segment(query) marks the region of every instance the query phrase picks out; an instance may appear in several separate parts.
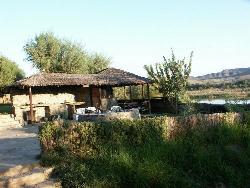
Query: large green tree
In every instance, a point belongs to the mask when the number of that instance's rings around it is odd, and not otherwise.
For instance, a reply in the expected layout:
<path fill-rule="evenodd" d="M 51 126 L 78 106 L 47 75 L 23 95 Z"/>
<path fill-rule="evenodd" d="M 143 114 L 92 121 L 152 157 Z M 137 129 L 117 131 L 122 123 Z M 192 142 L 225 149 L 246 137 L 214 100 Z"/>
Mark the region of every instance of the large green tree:
<path fill-rule="evenodd" d="M 65 40 L 57 38 L 53 33 L 48 32 L 42 33 L 38 35 L 33 39 L 28 42 L 24 47 L 24 49 L 27 55 L 27 60 L 32 62 L 33 66 L 37 68 L 38 70 L 48 72 L 76 73 L 80 73 L 84 74 L 91 73 L 95 73 L 100 71 L 106 68 L 111 64 L 110 59 L 105 57 L 102 55 L 96 53 L 92 54 L 88 53 L 79 43 L 68 41 L 70 40 Z"/>
<path fill-rule="evenodd" d="M 150 78 L 154 81 L 155 85 L 159 92 L 163 95 L 164 99 L 169 101 L 172 105 L 177 104 L 179 97 L 185 93 L 188 82 L 188 79 L 191 72 L 191 65 L 193 53 L 192 51 L 188 62 L 187 63 L 185 58 L 181 59 L 180 60 L 175 57 L 173 50 L 172 51 L 171 58 L 167 59 L 164 55 L 163 58 L 163 62 L 160 63 L 156 63 L 154 66 L 150 65 L 145 65 L 144 67 L 148 74 Z"/>
<path fill-rule="evenodd" d="M 95 73 L 100 72 L 100 71 L 105 69 L 106 68 L 110 65 L 110 59 L 106 57 L 101 54 L 97 53 L 96 53 L 89 55 L 88 72 L 91 73 Z"/>
<path fill-rule="evenodd" d="M 0 89 L 1 89 L 6 86 L 11 84 L 16 81 L 23 78 L 24 77 L 24 73 L 17 65 L 17 64 L 7 58 L 3 56 L 0 56 Z"/>

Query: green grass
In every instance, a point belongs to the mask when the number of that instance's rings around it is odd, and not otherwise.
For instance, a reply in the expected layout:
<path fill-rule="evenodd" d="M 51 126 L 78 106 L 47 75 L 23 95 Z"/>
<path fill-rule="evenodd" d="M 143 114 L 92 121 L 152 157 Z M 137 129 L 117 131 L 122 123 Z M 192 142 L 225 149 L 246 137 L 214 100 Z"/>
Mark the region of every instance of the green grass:
<path fill-rule="evenodd" d="M 103 143 L 100 147 L 97 155 L 92 155 L 83 157 L 62 147 L 59 149 L 52 150 L 42 155 L 42 163 L 45 165 L 51 165 L 55 166 L 54 175 L 59 178 L 62 182 L 63 187 L 224 187 L 249 187 L 250 183 L 250 123 L 243 125 L 222 125 L 217 127 L 201 128 L 190 131 L 171 140 L 164 140 L 158 137 L 156 133 L 150 134 L 151 139 L 144 139 L 141 143 L 125 140 L 127 141 L 111 144 L 112 142 Z M 62 132 L 58 131 L 56 137 L 62 136 Z M 135 135 L 131 135 L 131 139 L 135 139 Z M 72 145 L 73 146 L 80 144 L 77 142 Z"/>
<path fill-rule="evenodd" d="M 7 114 L 11 113 L 12 108 L 11 104 L 0 104 L 0 114 L 3 113 L 9 113 Z"/>

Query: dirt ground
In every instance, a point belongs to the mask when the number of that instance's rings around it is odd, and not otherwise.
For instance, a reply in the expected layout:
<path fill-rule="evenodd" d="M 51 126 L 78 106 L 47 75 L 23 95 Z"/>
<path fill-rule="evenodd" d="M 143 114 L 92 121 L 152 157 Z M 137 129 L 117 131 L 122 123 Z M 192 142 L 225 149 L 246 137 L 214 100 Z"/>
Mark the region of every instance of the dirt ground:
<path fill-rule="evenodd" d="M 38 127 L 37 125 L 35 126 L 29 126 L 17 128 L 13 128 L 5 129 L 0 131 L 0 172 L 5 170 L 11 167 L 22 164 L 29 164 L 39 162 L 38 158 L 40 153 L 40 147 L 37 135 L 38 131 Z"/>

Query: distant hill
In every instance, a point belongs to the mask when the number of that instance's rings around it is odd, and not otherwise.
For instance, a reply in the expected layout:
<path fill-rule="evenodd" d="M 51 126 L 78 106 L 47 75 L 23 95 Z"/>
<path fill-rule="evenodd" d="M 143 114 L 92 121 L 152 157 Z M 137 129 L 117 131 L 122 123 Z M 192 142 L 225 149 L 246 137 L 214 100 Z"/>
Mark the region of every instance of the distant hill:
<path fill-rule="evenodd" d="M 218 83 L 227 82 L 225 83 L 231 82 L 235 82 L 245 80 L 250 80 L 250 67 L 246 68 L 240 68 L 230 69 L 226 69 L 220 72 L 207 74 L 202 76 L 192 77 L 190 77 L 189 82 L 192 84 L 201 84 L 209 82 L 210 83 Z"/>

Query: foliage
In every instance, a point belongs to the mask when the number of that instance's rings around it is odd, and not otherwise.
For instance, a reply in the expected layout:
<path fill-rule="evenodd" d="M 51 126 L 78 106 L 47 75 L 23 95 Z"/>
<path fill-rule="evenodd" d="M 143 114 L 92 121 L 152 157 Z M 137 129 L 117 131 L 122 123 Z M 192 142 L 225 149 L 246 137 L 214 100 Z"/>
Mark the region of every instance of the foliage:
<path fill-rule="evenodd" d="M 0 89 L 4 87 L 5 86 L 9 85 L 18 80 L 23 78 L 24 76 L 24 72 L 18 67 L 16 63 L 13 62 L 7 58 L 3 56 L 0 56 Z"/>
<path fill-rule="evenodd" d="M 185 133 L 186 129 L 207 125 L 208 126 L 214 126 L 223 123 L 238 123 L 241 119 L 238 113 L 226 113 L 224 114 L 204 114 L 206 115 L 199 114 L 188 116 L 180 116 L 172 117 L 162 116 L 150 118 L 145 118 L 141 120 L 123 120 L 101 121 L 89 122 L 61 121 L 47 122 L 41 129 L 39 135 L 43 151 L 58 150 L 62 150 L 67 149 L 69 152 L 91 156 L 94 154 L 98 153 L 98 148 L 104 144 L 112 145 L 113 148 L 122 144 L 130 144 L 139 146 L 144 143 L 146 139 L 158 138 L 161 139 L 167 139 L 175 136 L 179 134 Z M 185 127 L 181 126 L 185 123 Z"/>
<path fill-rule="evenodd" d="M 107 122 L 94 127 L 94 123 L 87 122 L 76 125 L 68 122 L 60 125 L 51 123 L 46 124 L 42 129 L 39 137 L 47 135 L 48 139 L 55 138 L 50 141 L 61 145 L 61 149 L 55 148 L 43 153 L 42 158 L 43 163 L 49 165 L 55 165 L 54 175 L 61 179 L 63 187 L 248 187 L 250 182 L 249 178 L 250 172 L 250 124 L 238 125 L 222 124 L 219 126 L 205 127 L 200 127 L 179 136 L 170 140 L 166 140 L 158 134 L 164 130 L 158 127 L 163 123 L 163 119 L 156 118 L 152 120 L 147 119 L 140 122 L 135 123 L 127 121 Z M 70 153 L 70 147 L 65 150 L 65 143 L 86 151 L 84 145 L 91 145 L 99 151 L 94 155 L 79 155 L 79 152 Z M 66 142 L 62 143 L 60 138 L 65 138 Z M 68 131 L 63 133 L 62 127 Z M 53 132 L 52 137 L 49 132 Z M 67 138 L 75 137 L 71 140 Z M 52 125 L 57 128 L 51 128 Z M 43 131 L 48 130 L 46 134 Z"/>
<path fill-rule="evenodd" d="M 194 102 L 188 98 L 189 99 L 183 99 L 185 102 L 184 109 L 177 109 L 179 110 L 179 114 L 186 116 L 198 113 L 197 104 L 198 103 Z"/>
<path fill-rule="evenodd" d="M 122 87 L 114 87 L 113 89 L 115 98 L 117 99 L 121 99 L 126 100 L 130 99 L 129 93 L 130 91 L 129 87 L 125 87 L 125 96 L 124 93 L 124 88 Z M 136 86 L 131 86 L 131 89 L 132 99 L 142 99 L 142 86 L 140 85 Z M 147 98 L 147 93 L 145 92 L 147 92 L 145 87 L 144 85 L 143 96 L 145 98 Z"/>
<path fill-rule="evenodd" d="M 10 114 L 12 111 L 12 105 L 10 104 L 0 104 L 0 114 Z"/>
<path fill-rule="evenodd" d="M 228 112 L 238 112 L 243 113 L 249 109 L 247 105 L 247 103 L 239 104 L 239 100 L 232 100 L 234 101 L 230 100 L 226 100 L 225 106 Z"/>
<path fill-rule="evenodd" d="M 171 104 L 176 103 L 179 97 L 184 93 L 185 93 L 188 81 L 189 76 L 191 71 L 191 64 L 193 53 L 194 52 L 191 52 L 190 59 L 188 63 L 187 64 L 185 58 L 181 59 L 183 60 L 178 60 L 175 56 L 173 50 L 172 51 L 172 57 L 168 59 L 167 58 L 163 56 L 163 62 L 161 63 L 156 63 L 154 67 L 151 65 L 145 65 L 144 67 L 148 74 L 150 78 L 154 81 L 155 85 L 155 86 L 163 96 L 166 100 L 167 98 Z"/>
<path fill-rule="evenodd" d="M 103 70 L 109 66 L 111 62 L 110 63 L 110 59 L 102 55 L 102 54 L 95 53 L 91 55 L 89 55 L 88 60 L 89 61 L 88 68 L 88 73 L 97 73 L 101 71 L 102 70 Z"/>
<path fill-rule="evenodd" d="M 246 124 L 250 124 L 250 111 L 244 111 L 243 114 L 243 120 Z"/>
<path fill-rule="evenodd" d="M 34 67 L 41 71 L 50 72 L 75 73 L 80 73 L 84 74 L 91 73 L 95 73 L 102 70 L 106 68 L 110 65 L 110 59 L 107 58 L 100 54 L 94 53 L 96 54 L 91 54 L 87 53 L 82 46 L 78 43 L 67 40 L 58 39 L 53 33 L 48 32 L 42 33 L 36 36 L 23 47 L 27 55 L 27 60 L 32 62 Z"/>
<path fill-rule="evenodd" d="M 126 144 L 139 145 L 143 144 L 146 139 L 152 139 L 158 138 L 159 140 L 162 136 L 163 122 L 163 118 L 159 117 L 160 118 L 151 119 L 137 120 L 133 121 L 127 120 L 120 121 L 116 120 L 111 121 L 89 122 L 60 121 L 53 122 L 49 122 L 42 127 L 40 131 L 39 136 L 42 146 L 43 151 L 58 150 L 62 150 L 66 149 L 71 153 L 81 156 L 88 157 L 92 156 L 96 154 L 100 151 L 100 147 L 104 144 L 108 145 L 114 149 L 122 145 Z"/>

